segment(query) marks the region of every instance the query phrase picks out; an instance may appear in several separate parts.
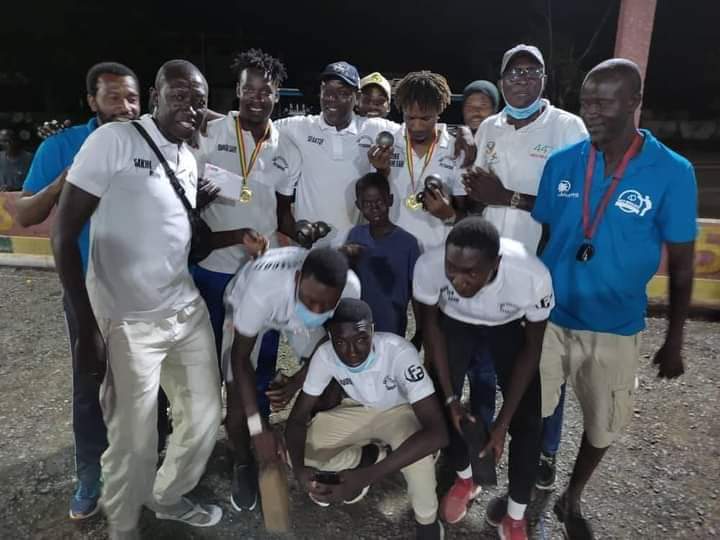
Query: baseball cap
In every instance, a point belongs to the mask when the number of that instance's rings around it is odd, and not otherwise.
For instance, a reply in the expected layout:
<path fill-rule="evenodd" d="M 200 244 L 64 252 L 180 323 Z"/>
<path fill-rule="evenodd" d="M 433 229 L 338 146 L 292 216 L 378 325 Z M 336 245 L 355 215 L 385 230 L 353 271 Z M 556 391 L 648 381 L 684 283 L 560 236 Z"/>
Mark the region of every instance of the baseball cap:
<path fill-rule="evenodd" d="M 523 44 L 520 44 L 513 47 L 504 53 L 502 60 L 500 74 L 502 75 L 505 71 L 507 66 L 513 57 L 519 54 L 526 54 L 532 57 L 539 62 L 544 70 L 545 66 L 544 59 L 539 49 L 535 46 Z"/>
<path fill-rule="evenodd" d="M 359 74 L 356 67 L 344 61 L 339 61 L 327 65 L 320 75 L 321 80 L 325 80 L 328 78 L 337 78 L 349 85 L 355 88 L 359 88 Z"/>
<path fill-rule="evenodd" d="M 378 72 L 374 72 L 360 79 L 360 88 L 361 90 L 366 86 L 373 84 L 381 87 L 384 91 L 390 100 L 391 94 L 391 87 L 389 82 L 383 75 Z"/>

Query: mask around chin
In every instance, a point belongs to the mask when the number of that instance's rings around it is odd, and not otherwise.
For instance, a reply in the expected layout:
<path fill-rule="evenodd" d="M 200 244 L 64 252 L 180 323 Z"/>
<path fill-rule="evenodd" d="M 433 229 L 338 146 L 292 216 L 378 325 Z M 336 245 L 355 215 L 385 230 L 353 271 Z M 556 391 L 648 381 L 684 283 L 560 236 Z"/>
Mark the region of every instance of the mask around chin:
<path fill-rule="evenodd" d="M 334 310 L 330 310 L 322 313 L 316 313 L 307 308 L 298 298 L 295 304 L 295 313 L 306 328 L 320 328 L 327 320 L 331 318 L 334 313 Z"/>
<path fill-rule="evenodd" d="M 349 372 L 354 373 L 360 373 L 370 368 L 374 364 L 376 357 L 376 352 L 372 348 L 366 359 L 362 363 L 357 366 L 352 367 L 347 365 L 343 363 L 343 365 Z"/>

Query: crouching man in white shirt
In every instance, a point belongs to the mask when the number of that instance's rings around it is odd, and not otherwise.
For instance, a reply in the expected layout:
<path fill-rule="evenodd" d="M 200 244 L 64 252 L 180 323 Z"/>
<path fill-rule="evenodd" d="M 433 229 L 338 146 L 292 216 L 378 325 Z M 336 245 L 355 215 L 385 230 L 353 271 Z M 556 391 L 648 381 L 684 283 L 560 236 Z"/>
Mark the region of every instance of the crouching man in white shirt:
<path fill-rule="evenodd" d="M 447 444 L 447 434 L 442 409 L 435 395 L 434 387 L 413 345 L 401 337 L 388 333 L 374 333 L 372 312 L 365 302 L 355 299 L 342 299 L 328 324 L 329 342 L 323 343 L 313 355 L 303 389 L 294 406 L 287 424 L 286 440 L 296 477 L 313 500 L 324 507 L 333 502 L 350 504 L 358 501 L 366 494 L 370 484 L 393 472 L 401 470 L 408 484 L 408 490 L 417 523 L 416 535 L 417 539 L 440 539 L 443 535 L 442 525 L 437 518 L 438 504 L 433 453 Z M 348 397 L 329 410 L 319 413 L 311 420 L 311 414 L 322 394 L 333 380 L 340 385 Z M 368 444 L 379 440 L 393 449 L 386 458 L 383 451 L 368 452 Z"/>
<path fill-rule="evenodd" d="M 274 433 L 260 413 L 257 402 L 257 388 L 255 372 L 260 345 L 258 338 L 270 329 L 279 330 L 286 336 L 291 348 L 301 360 L 310 358 L 317 345 L 327 335 L 323 325 L 332 315 L 342 296 L 360 297 L 360 283 L 356 275 L 350 270 L 345 255 L 332 248 L 320 248 L 309 251 L 295 247 L 271 249 L 263 256 L 244 266 L 228 287 L 223 345 L 223 368 L 227 384 L 228 398 L 226 426 L 234 456 L 233 482 L 231 489 L 231 503 L 237 511 L 253 510 L 257 502 L 258 467 L 277 460 L 277 442 Z M 303 385 L 307 369 L 306 364 L 301 370 L 269 391 L 268 395 L 276 406 L 284 406 Z M 251 454 L 251 442 L 256 455 Z"/>
<path fill-rule="evenodd" d="M 103 380 L 99 396 L 108 430 L 109 447 L 101 458 L 103 485 L 101 501 L 109 522 L 111 539 L 139 539 L 137 525 L 143 503 L 155 510 L 158 518 L 177 520 L 199 527 L 215 525 L 223 516 L 219 506 L 194 504 L 184 497 L 199 482 L 214 446 L 221 416 L 221 403 L 212 330 L 207 310 L 187 269 L 191 232 L 188 215 L 158 158 L 133 124 L 115 122 L 102 125 L 87 139 L 70 168 L 60 200 L 53 245 L 60 278 L 67 293 L 78 336 L 76 350 L 81 376 Z M 163 155 L 190 200 L 195 202 L 197 187 L 196 161 L 185 142 L 200 123 L 208 92 L 207 82 L 196 67 L 183 60 L 173 60 L 160 67 L 151 94 L 155 110 L 138 121 Z M 157 472 L 157 397 L 160 384 L 168 396 L 175 422 L 163 464 Z M 76 240 L 86 221 L 91 218 L 90 258 L 85 282 Z"/>

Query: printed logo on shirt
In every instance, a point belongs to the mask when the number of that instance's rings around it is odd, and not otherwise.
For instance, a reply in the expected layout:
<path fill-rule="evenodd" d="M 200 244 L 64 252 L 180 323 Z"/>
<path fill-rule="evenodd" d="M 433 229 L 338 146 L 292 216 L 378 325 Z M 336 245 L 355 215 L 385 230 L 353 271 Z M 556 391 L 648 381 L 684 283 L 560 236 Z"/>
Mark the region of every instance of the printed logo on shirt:
<path fill-rule="evenodd" d="M 237 146 L 226 144 L 218 144 L 217 146 L 217 150 L 218 152 L 222 152 L 237 153 Z"/>
<path fill-rule="evenodd" d="M 338 379 L 339 384 L 343 385 L 341 386 L 353 385 L 353 383 L 351 379 L 349 378 Z"/>
<path fill-rule="evenodd" d="M 146 159 L 140 158 L 133 158 L 134 164 L 135 167 L 141 169 L 145 169 L 151 171 L 152 171 L 152 165 L 151 161 Z"/>
<path fill-rule="evenodd" d="M 574 198 L 578 198 L 580 193 L 576 192 L 571 192 L 572 186 L 571 182 L 566 179 L 560 181 L 557 187 L 557 197 Z"/>
<path fill-rule="evenodd" d="M 286 160 L 281 156 L 275 156 L 272 160 L 273 165 L 277 168 L 283 171 L 283 172 L 287 170 L 289 166 Z"/>
<path fill-rule="evenodd" d="M 252 267 L 253 270 L 280 270 L 295 269 L 300 267 L 304 259 L 290 259 L 292 260 L 276 261 L 270 261 L 266 262 L 262 261 L 254 263 Z"/>
<path fill-rule="evenodd" d="M 441 157 L 439 161 L 439 166 L 450 170 L 454 170 L 456 162 L 454 158 L 450 155 L 446 155 L 442 157 Z"/>
<path fill-rule="evenodd" d="M 394 390 L 397 386 L 397 381 L 392 377 L 388 375 L 384 377 L 383 382 L 383 383 L 387 391 L 390 391 Z"/>
<path fill-rule="evenodd" d="M 499 308 L 503 313 L 512 314 L 516 313 L 522 309 L 518 306 L 514 304 L 510 303 L 501 303 L 500 305 L 499 303 Z"/>
<path fill-rule="evenodd" d="M 550 145 L 543 144 L 539 144 L 532 148 L 529 154 L 532 157 L 536 157 L 546 159 L 552 151 L 554 147 Z"/>
<path fill-rule="evenodd" d="M 552 301 L 553 295 L 551 294 L 541 299 L 539 303 L 536 306 L 536 308 L 541 309 L 546 309 L 550 307 Z"/>
<path fill-rule="evenodd" d="M 445 298 L 446 302 L 458 303 L 460 300 L 455 291 L 452 287 L 448 286 L 444 286 L 440 292 Z"/>
<path fill-rule="evenodd" d="M 307 139 L 307 142 L 319 145 L 322 145 L 324 142 L 324 138 L 315 137 L 311 135 L 309 135 Z"/>
<path fill-rule="evenodd" d="M 494 163 L 498 161 L 498 158 L 496 149 L 496 145 L 495 141 L 488 141 L 485 148 L 486 160 L 489 163 Z"/>
<path fill-rule="evenodd" d="M 405 374 L 405 379 L 409 382 L 418 382 L 424 379 L 425 375 L 425 371 L 423 367 L 417 364 L 413 364 L 406 369 Z"/>
<path fill-rule="evenodd" d="M 405 160 L 403 151 L 399 147 L 395 146 L 390 160 L 390 166 L 393 167 L 401 168 L 405 166 Z"/>
<path fill-rule="evenodd" d="M 367 149 L 371 148 L 370 147 L 373 143 L 373 139 L 367 135 L 362 135 L 362 136 L 358 138 L 356 142 L 357 142 L 358 146 Z"/>
<path fill-rule="evenodd" d="M 626 213 L 636 214 L 642 217 L 654 206 L 649 196 L 644 196 L 636 190 L 632 189 L 623 191 L 618 197 L 615 203 L 616 206 Z"/>

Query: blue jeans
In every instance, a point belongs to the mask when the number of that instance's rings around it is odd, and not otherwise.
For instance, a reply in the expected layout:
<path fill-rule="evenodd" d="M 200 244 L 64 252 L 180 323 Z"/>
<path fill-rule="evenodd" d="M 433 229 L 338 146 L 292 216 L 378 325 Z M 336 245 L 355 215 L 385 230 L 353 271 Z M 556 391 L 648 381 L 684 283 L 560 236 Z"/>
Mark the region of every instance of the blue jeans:
<path fill-rule="evenodd" d="M 497 379 L 492 358 L 487 347 L 483 347 L 474 358 L 472 367 L 468 374 L 470 389 L 470 399 L 471 411 L 474 416 L 481 418 L 488 431 L 492 425 L 495 411 Z"/>
<path fill-rule="evenodd" d="M 229 282 L 235 275 L 211 271 L 195 265 L 191 270 L 195 283 L 207 305 L 215 338 L 218 360 L 220 362 L 222 341 L 222 332 L 225 316 L 224 292 Z M 258 407 L 261 413 L 267 417 L 270 412 L 270 404 L 265 392 L 275 376 L 277 355 L 279 344 L 279 332 L 273 330 L 265 333 L 262 339 L 256 372 L 256 383 Z"/>
<path fill-rule="evenodd" d="M 561 439 L 566 387 L 564 383 L 561 387 L 561 395 L 557 406 L 552 415 L 543 419 L 543 429 L 542 452 L 548 455 L 555 455 L 558 451 Z"/>

